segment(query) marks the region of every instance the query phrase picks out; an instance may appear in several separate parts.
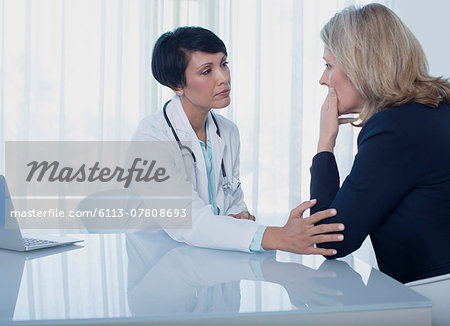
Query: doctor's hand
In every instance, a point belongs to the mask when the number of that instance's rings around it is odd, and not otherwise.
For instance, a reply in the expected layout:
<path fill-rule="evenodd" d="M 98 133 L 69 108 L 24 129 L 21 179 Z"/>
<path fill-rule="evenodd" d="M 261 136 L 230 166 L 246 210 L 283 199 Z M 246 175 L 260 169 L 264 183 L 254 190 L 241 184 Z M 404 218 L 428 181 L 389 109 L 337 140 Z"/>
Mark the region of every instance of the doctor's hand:
<path fill-rule="evenodd" d="M 316 204 L 317 200 L 313 200 L 304 202 L 291 211 L 288 221 L 283 227 L 267 227 L 263 235 L 262 243 L 262 247 L 267 250 L 281 250 L 295 253 L 304 254 L 336 255 L 337 250 L 333 249 L 316 248 L 315 244 L 329 242 L 343 241 L 343 234 L 327 234 L 331 232 L 338 232 L 344 230 L 344 224 L 338 223 L 315 225 L 317 223 L 325 219 L 333 216 L 337 213 L 335 209 L 330 209 L 318 212 L 308 217 L 303 218 L 303 213 L 308 209 L 312 207 Z"/>
<path fill-rule="evenodd" d="M 326 98 L 321 108 L 320 125 L 320 133 L 318 145 L 317 152 L 327 151 L 332 152 L 335 146 L 335 142 L 338 134 L 339 125 L 354 122 L 358 120 L 357 118 L 339 118 L 338 103 L 337 97 L 334 88 L 330 87 Z"/>
<path fill-rule="evenodd" d="M 254 221 L 255 221 L 255 216 L 251 215 L 248 211 L 244 211 L 237 214 L 229 214 L 229 216 L 231 216 L 237 219 L 248 219 Z"/>

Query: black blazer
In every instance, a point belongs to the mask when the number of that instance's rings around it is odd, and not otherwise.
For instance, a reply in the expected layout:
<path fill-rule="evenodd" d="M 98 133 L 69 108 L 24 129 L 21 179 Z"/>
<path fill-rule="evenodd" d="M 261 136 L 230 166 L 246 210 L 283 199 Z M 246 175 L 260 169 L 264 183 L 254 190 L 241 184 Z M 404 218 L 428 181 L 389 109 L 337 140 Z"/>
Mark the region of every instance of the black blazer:
<path fill-rule="evenodd" d="M 344 241 L 328 243 L 319 246 L 326 248 L 336 248 L 338 252 L 333 258 L 345 256 L 359 248 L 368 234 L 370 235 L 380 270 L 403 283 L 439 275 L 450 273 L 450 105 L 441 103 L 437 108 L 431 108 L 417 103 L 412 103 L 401 106 L 387 109 L 372 116 L 363 127 L 358 138 L 358 151 L 351 171 L 340 188 L 339 176 L 334 155 L 329 152 L 321 152 L 314 156 L 311 171 L 311 198 L 316 198 L 319 202 L 311 209 L 311 213 L 331 207 L 337 209 L 337 216 L 326 219 L 324 223 L 341 222 L 345 224 Z"/>

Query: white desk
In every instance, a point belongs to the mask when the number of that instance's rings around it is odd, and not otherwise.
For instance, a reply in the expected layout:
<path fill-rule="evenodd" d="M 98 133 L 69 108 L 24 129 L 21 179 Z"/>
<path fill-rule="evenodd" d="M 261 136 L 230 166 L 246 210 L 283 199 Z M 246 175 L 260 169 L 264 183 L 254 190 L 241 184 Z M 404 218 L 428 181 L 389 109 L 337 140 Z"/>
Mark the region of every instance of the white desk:
<path fill-rule="evenodd" d="M 106 325 L 178 325 L 239 325 L 290 325 L 303 323 L 322 325 L 431 325 L 431 301 L 351 256 L 345 261 L 326 261 L 322 257 L 297 255 L 281 252 L 273 253 L 251 254 L 196 248 L 177 243 L 160 231 L 147 231 L 128 235 L 113 234 L 99 235 L 75 235 L 85 239 L 84 244 L 25 253 L 0 250 L 0 325 L 22 324 L 39 325 L 77 324 Z"/>

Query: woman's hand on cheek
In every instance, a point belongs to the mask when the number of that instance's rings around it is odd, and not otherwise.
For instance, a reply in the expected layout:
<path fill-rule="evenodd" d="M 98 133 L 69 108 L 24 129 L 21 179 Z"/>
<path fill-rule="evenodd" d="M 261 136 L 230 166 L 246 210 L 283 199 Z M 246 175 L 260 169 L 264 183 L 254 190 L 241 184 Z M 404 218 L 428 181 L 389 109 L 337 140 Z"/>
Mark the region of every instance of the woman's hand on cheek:
<path fill-rule="evenodd" d="M 337 99 L 336 94 L 333 88 L 329 88 L 328 94 L 323 104 L 321 109 L 320 126 L 320 132 L 318 145 L 317 152 L 327 151 L 332 152 L 334 148 L 339 126 L 339 115 L 337 105 Z"/>

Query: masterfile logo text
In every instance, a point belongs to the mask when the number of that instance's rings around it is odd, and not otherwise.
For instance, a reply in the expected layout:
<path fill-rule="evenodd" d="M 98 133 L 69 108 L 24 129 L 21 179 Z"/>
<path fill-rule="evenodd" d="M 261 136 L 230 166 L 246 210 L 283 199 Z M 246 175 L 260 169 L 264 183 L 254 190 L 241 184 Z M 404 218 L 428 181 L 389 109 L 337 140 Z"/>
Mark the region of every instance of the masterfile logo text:
<path fill-rule="evenodd" d="M 91 229 L 100 229 L 131 228 L 135 229 L 160 227 L 171 228 L 189 228 L 191 223 L 192 186 L 191 177 L 193 170 L 192 162 L 182 155 L 176 142 L 139 141 L 135 142 L 22 142 L 6 142 L 6 176 L 15 208 L 9 217 L 17 220 L 22 228 L 78 228 L 89 225 Z"/>

